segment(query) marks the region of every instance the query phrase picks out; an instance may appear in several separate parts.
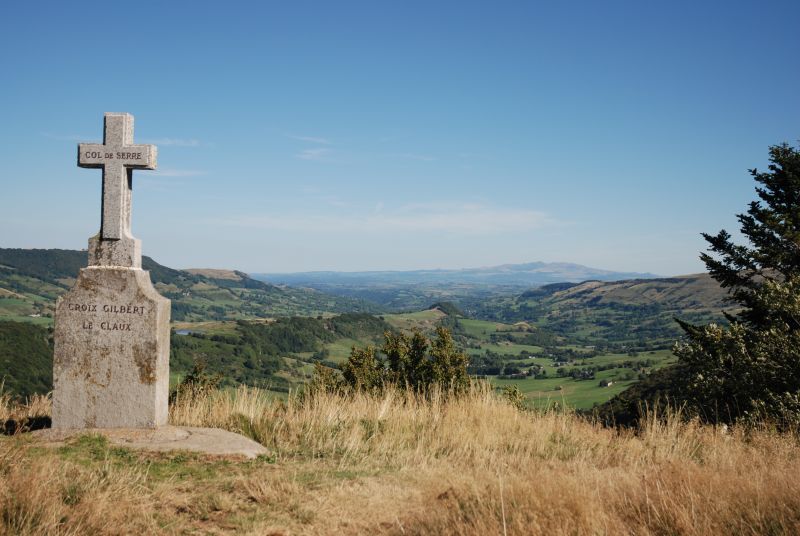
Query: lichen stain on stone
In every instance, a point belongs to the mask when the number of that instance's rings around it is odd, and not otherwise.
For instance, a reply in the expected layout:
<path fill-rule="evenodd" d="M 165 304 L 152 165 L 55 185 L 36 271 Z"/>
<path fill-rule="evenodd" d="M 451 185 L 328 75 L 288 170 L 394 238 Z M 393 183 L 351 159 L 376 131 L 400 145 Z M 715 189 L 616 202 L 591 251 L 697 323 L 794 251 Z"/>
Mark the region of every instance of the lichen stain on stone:
<path fill-rule="evenodd" d="M 77 378 L 82 377 L 86 383 L 102 389 L 108 387 L 111 381 L 110 373 L 110 367 L 106 368 L 105 382 L 102 381 L 101 372 L 97 367 L 96 363 L 101 361 L 107 364 L 110 352 L 109 348 L 98 348 L 95 358 L 91 354 L 85 353 L 79 356 L 75 363 L 75 365 L 71 372 L 72 377 Z"/>
<path fill-rule="evenodd" d="M 129 282 L 130 282 L 128 277 L 121 275 L 123 274 L 118 274 L 118 278 L 117 280 L 118 284 L 118 288 L 116 289 L 119 294 L 127 294 L 128 290 Z"/>
<path fill-rule="evenodd" d="M 78 284 L 81 289 L 91 292 L 96 292 L 98 286 L 96 281 L 90 278 L 83 274 L 81 274 L 78 279 Z"/>
<path fill-rule="evenodd" d="M 156 382 L 156 373 L 155 368 L 157 348 L 155 343 L 147 343 L 143 345 L 135 345 L 132 347 L 134 360 L 139 370 L 139 378 L 142 384 L 150 385 Z"/>
<path fill-rule="evenodd" d="M 143 304 L 149 305 L 151 309 L 155 308 L 157 311 L 158 307 L 158 302 L 154 300 L 152 296 L 147 293 L 146 291 L 141 288 L 137 288 L 134 299 L 133 298 L 134 303 Z"/>
<path fill-rule="evenodd" d="M 106 253 L 105 242 L 100 236 L 100 232 L 99 234 L 92 238 L 97 238 L 94 244 L 96 253 L 98 257 L 104 257 Z"/>

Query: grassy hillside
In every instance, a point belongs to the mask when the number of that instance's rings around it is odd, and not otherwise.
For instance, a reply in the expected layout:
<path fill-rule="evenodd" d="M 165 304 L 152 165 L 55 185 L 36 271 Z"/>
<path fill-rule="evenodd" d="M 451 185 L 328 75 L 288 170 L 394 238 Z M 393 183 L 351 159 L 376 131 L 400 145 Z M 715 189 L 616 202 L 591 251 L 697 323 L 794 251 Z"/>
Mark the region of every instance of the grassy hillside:
<path fill-rule="evenodd" d="M 172 269 L 159 264 L 148 257 L 143 257 L 142 266 L 149 271 L 157 291 L 172 300 L 172 317 L 174 321 L 190 321 L 252 319 L 297 315 L 314 315 L 343 312 L 378 312 L 378 307 L 359 300 L 339 297 L 313 290 L 274 286 L 251 278 L 243 272 L 215 270 L 185 271 Z M 0 249 L 0 319 L 29 321 L 50 324 L 55 298 L 71 287 L 81 267 L 86 267 L 87 255 L 86 251 Z"/>
<path fill-rule="evenodd" d="M 732 306 L 726 299 L 728 294 L 707 273 L 687 276 L 657 279 L 639 279 L 613 282 L 587 281 L 579 284 L 561 283 L 540 287 L 512 297 L 498 297 L 480 302 L 472 302 L 462 307 L 468 315 L 483 319 L 510 322 L 524 321 L 548 328 L 577 342 L 589 344 L 610 342 L 631 345 L 669 344 L 682 333 L 674 319 L 679 318 L 696 323 L 724 320 L 722 310 L 731 310 Z"/>
<path fill-rule="evenodd" d="M 337 345 L 343 346 L 348 356 L 351 347 L 379 343 L 383 333 L 391 327 L 380 319 L 366 314 L 351 313 L 327 318 L 288 317 L 266 322 L 246 322 L 206 324 L 203 328 L 193 325 L 184 336 L 175 331 L 172 337 L 170 367 L 175 380 L 191 369 L 195 361 L 203 361 L 210 373 L 220 373 L 224 387 L 233 387 L 241 384 L 265 387 L 273 391 L 286 392 L 310 379 L 314 363 L 321 362 L 334 366 L 337 359 L 332 358 L 330 348 Z"/>
<path fill-rule="evenodd" d="M 312 398 L 277 401 L 259 390 L 239 389 L 171 407 L 173 424 L 219 427 L 248 435 L 268 447 L 270 454 L 254 461 L 213 458 L 186 453 L 145 453 L 113 446 L 96 436 L 84 436 L 57 448 L 42 448 L 24 434 L 0 440 L 0 534 L 370 534 L 403 535 L 444 534 L 572 535 L 623 534 L 692 536 L 788 534 L 800 534 L 800 450 L 796 437 L 767 431 L 714 428 L 670 419 L 663 423 L 650 419 L 635 434 L 606 429 L 564 412 L 521 412 L 486 390 L 477 389 L 461 400 L 423 399 L 401 392 L 350 396 L 322 395 Z M 17 409 L 0 402 L 0 420 L 14 413 L 47 413 L 46 405 Z"/>
<path fill-rule="evenodd" d="M 171 334 L 170 369 L 173 385 L 177 382 L 199 362 L 204 363 L 207 373 L 220 375 L 223 387 L 234 387 L 242 384 L 261 387 L 283 394 L 311 378 L 314 363 L 321 362 L 334 366 L 349 355 L 351 347 L 379 344 L 385 331 L 391 329 L 390 325 L 371 315 L 360 313 L 349 313 L 325 318 L 291 317 L 259 322 L 250 321 L 185 323 Z M 52 390 L 52 349 L 48 329 L 27 323 L 0 321 L 0 383 L 5 382 L 5 392 L 24 397 L 36 393 L 44 394 Z M 331 348 L 341 348 L 341 354 L 332 355 Z"/>

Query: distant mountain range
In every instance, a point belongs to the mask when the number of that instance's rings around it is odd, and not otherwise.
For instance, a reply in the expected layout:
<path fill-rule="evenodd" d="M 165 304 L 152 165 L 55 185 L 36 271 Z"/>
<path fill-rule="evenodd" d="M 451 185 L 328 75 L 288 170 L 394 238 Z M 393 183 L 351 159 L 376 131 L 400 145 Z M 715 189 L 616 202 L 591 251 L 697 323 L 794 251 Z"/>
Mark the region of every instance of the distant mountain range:
<path fill-rule="evenodd" d="M 309 288 L 339 296 L 361 299 L 378 304 L 390 311 L 418 310 L 440 301 L 483 300 L 501 295 L 515 295 L 532 288 L 555 283 L 575 283 L 588 280 L 611 281 L 630 279 L 655 278 L 654 274 L 603 270 L 570 263 L 531 262 L 523 264 L 509 264 L 483 268 L 397 271 L 339 272 L 328 271 L 274 274 L 253 274 L 254 278 L 270 283 Z"/>
<path fill-rule="evenodd" d="M 297 286 L 334 285 L 359 285 L 363 286 L 387 284 L 401 285 L 428 284 L 451 284 L 490 285 L 532 287 L 561 282 L 580 282 L 588 280 L 611 281 L 630 279 L 655 278 L 659 276 L 650 273 L 620 272 L 599 269 L 571 263 L 558 263 L 532 262 L 521 264 L 507 264 L 481 268 L 393 271 L 338 272 L 328 271 L 289 273 L 269 273 L 253 274 L 254 278 L 273 283 Z"/>

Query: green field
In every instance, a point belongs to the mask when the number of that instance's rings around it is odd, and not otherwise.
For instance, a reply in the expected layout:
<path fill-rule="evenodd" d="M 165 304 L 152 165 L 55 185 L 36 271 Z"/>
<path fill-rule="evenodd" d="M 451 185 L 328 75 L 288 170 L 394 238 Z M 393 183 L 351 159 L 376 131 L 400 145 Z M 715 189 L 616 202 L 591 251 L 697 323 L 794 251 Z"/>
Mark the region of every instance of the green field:
<path fill-rule="evenodd" d="M 502 354 L 515 355 L 519 355 L 520 353 L 531 354 L 541 354 L 544 350 L 542 347 L 538 346 L 522 344 L 517 344 L 509 342 L 495 343 L 489 342 L 485 342 L 481 344 L 480 349 L 471 348 L 467 351 L 473 354 L 482 352 L 486 350 Z"/>
<path fill-rule="evenodd" d="M 434 329 L 437 323 L 446 315 L 438 310 L 431 309 L 421 311 L 408 313 L 390 314 L 383 315 L 384 320 L 393 327 L 405 331 L 409 331 L 413 329 L 419 329 L 423 331 L 430 331 Z"/>
<path fill-rule="evenodd" d="M 614 377 L 609 370 L 597 374 L 597 380 L 574 380 L 570 378 L 527 379 L 521 380 L 505 380 L 491 377 L 490 382 L 498 388 L 515 385 L 525 394 L 527 406 L 533 407 L 544 407 L 557 403 L 578 409 L 589 409 L 595 404 L 603 403 L 624 390 L 636 380 L 630 380 L 615 382 L 610 387 L 600 387 L 598 382 L 605 377 Z"/>
<path fill-rule="evenodd" d="M 546 378 L 501 379 L 496 376 L 489 376 L 490 383 L 500 388 L 516 384 L 526 397 L 528 405 L 532 407 L 543 407 L 556 402 L 580 409 L 586 409 L 606 401 L 637 381 L 640 373 L 647 373 L 675 362 L 675 357 L 670 350 L 657 350 L 633 356 L 626 354 L 608 354 L 577 360 L 561 368 L 568 369 L 586 369 L 593 367 L 616 366 L 606 370 L 596 370 L 593 379 L 574 379 L 568 376 L 558 376 L 558 369 L 550 359 L 538 358 L 509 362 L 511 364 L 523 369 L 532 365 L 542 366 L 547 374 Z M 625 363 L 649 362 L 649 366 L 645 367 L 639 372 Z M 609 386 L 599 386 L 603 379 L 612 382 Z"/>
<path fill-rule="evenodd" d="M 460 319 L 459 321 L 466 334 L 472 337 L 482 339 L 489 334 L 499 331 L 508 326 L 509 325 L 496 322 L 482 320 L 468 319 Z"/>
<path fill-rule="evenodd" d="M 325 345 L 325 347 L 330 353 L 329 360 L 338 363 L 345 361 L 350 355 L 353 347 L 364 347 L 374 343 L 367 341 L 361 341 L 349 338 L 343 338 Z"/>

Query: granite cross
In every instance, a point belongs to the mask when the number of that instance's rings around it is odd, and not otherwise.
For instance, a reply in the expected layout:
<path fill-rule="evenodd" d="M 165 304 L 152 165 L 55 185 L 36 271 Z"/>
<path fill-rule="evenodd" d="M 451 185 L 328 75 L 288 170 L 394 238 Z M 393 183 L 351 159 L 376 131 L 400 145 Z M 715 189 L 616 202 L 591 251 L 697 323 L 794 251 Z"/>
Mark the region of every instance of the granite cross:
<path fill-rule="evenodd" d="M 88 168 L 103 168 L 102 201 L 101 240 L 119 240 L 130 235 L 131 209 L 132 169 L 156 169 L 157 148 L 153 145 L 133 145 L 134 117 L 126 113 L 106 113 L 104 117 L 104 139 L 102 145 L 82 143 L 78 147 L 78 166 Z"/>

